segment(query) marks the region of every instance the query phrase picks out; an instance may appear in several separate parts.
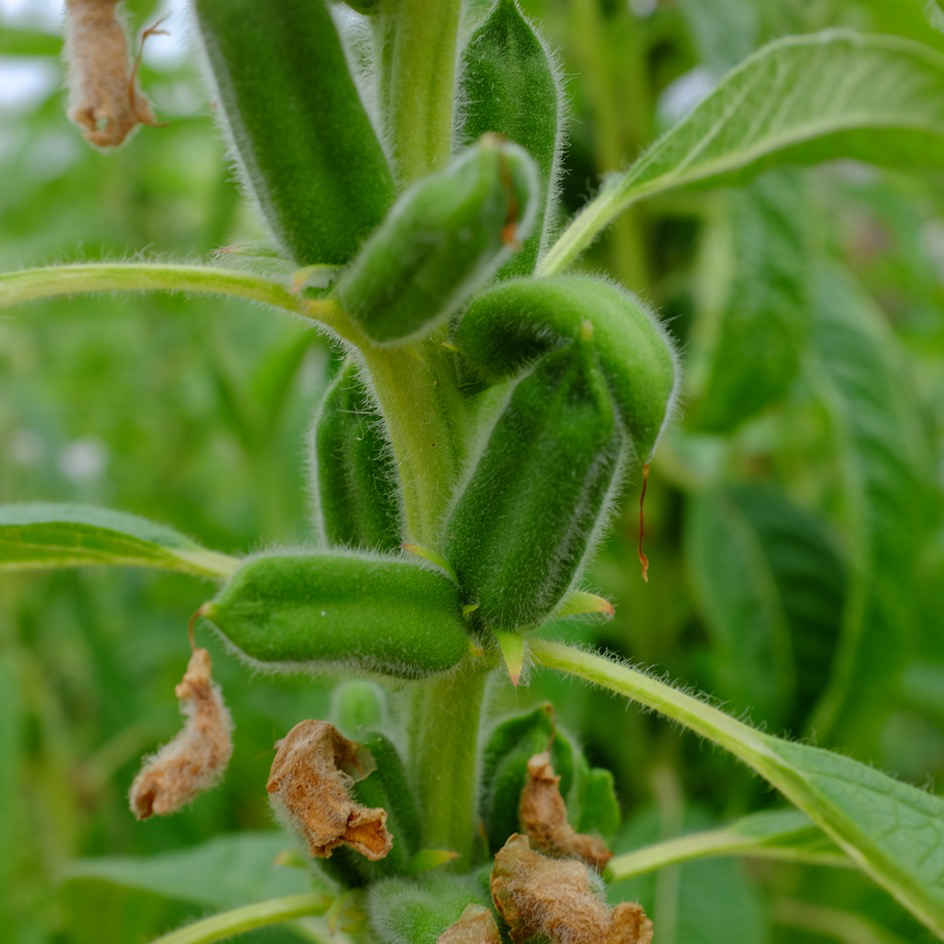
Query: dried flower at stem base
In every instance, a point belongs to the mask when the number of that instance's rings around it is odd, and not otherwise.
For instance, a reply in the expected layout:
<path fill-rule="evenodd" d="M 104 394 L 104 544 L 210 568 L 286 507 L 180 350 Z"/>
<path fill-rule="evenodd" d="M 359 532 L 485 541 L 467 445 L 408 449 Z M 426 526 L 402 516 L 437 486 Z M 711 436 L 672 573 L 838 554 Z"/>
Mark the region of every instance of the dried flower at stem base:
<path fill-rule="evenodd" d="M 267 789 L 276 813 L 304 838 L 312 855 L 316 857 L 329 857 L 336 847 L 346 844 L 372 861 L 384 858 L 392 847 L 392 837 L 386 828 L 386 811 L 381 808 L 372 809 L 357 804 L 350 796 L 351 785 L 373 770 L 369 754 L 339 733 L 333 725 L 323 721 L 305 720 L 297 724 L 276 746 L 276 755 L 271 768 Z"/>
<path fill-rule="evenodd" d="M 206 649 L 194 649 L 185 674 L 174 691 L 188 722 L 177 736 L 146 762 L 132 784 L 129 798 L 132 811 L 138 819 L 145 819 L 154 814 L 163 815 L 175 812 L 218 781 L 232 754 L 232 720 L 223 702 L 219 688 L 212 681 L 210 656 Z"/>
<path fill-rule="evenodd" d="M 597 837 L 576 832 L 569 823 L 565 804 L 559 789 L 560 777 L 555 774 L 548 751 L 531 757 L 528 763 L 526 784 L 522 791 L 519 806 L 519 818 L 521 825 L 536 848 L 549 855 L 571 857 L 577 857 L 600 872 L 605 867 L 612 855 L 605 843 Z"/>
<path fill-rule="evenodd" d="M 611 910 L 595 891 L 588 867 L 576 860 L 551 859 L 532 850 L 527 837 L 515 833 L 496 855 L 490 883 L 493 901 L 508 926 L 512 942 L 523 942 L 544 936 L 551 944 L 651 944 L 653 931 L 651 923 L 639 905 L 632 903 L 622 903 Z"/>
<path fill-rule="evenodd" d="M 80 127 L 85 138 L 97 147 L 112 147 L 120 145 L 139 124 L 158 125 L 149 101 L 137 87 L 137 64 L 131 62 L 125 30 L 117 14 L 117 0 L 66 0 L 66 53 L 69 69 L 70 100 L 68 113 L 71 120 Z M 152 29 L 145 36 L 156 31 Z"/>
<path fill-rule="evenodd" d="M 470 904 L 464 910 L 458 921 L 445 930 L 437 939 L 437 944 L 502 944 L 499 931 L 492 914 L 489 910 L 478 905 Z"/>

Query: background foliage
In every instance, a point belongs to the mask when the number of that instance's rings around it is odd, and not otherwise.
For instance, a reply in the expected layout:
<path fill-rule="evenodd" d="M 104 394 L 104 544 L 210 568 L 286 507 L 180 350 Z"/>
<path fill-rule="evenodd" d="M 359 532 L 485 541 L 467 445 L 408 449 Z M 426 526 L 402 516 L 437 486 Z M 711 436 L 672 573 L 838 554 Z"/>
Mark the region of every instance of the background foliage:
<path fill-rule="evenodd" d="M 938 783 L 944 770 L 944 522 L 941 487 L 944 443 L 944 175 L 897 175 L 848 162 L 765 174 L 747 187 L 655 199 L 629 209 L 581 262 L 586 269 L 608 272 L 654 303 L 685 353 L 686 389 L 681 415 L 654 464 L 646 508 L 651 580 L 643 585 L 636 556 L 637 516 L 632 501 L 602 548 L 589 581 L 617 605 L 611 624 L 560 627 L 560 637 L 595 643 L 707 692 L 757 724 L 841 750 L 921 785 Z M 233 763 L 222 787 L 168 821 L 135 824 L 124 799 L 139 758 L 177 730 L 172 690 L 184 664 L 186 619 L 207 594 L 192 578 L 91 570 L 0 579 L 0 916 L 15 941 L 144 941 L 188 915 L 303 888 L 287 867 L 271 888 L 260 887 L 253 868 L 283 846 L 268 832 L 237 843 L 221 834 L 272 830 L 263 788 L 273 742 L 299 717 L 327 714 L 329 684 L 257 676 L 219 653 L 217 671 L 238 725 Z M 246 305 L 162 296 L 41 302 L 0 324 L 0 501 L 82 501 L 116 507 L 167 523 L 211 547 L 234 553 L 312 539 L 304 481 L 306 429 L 327 379 L 331 351 L 305 326 Z M 193 57 L 147 63 L 141 78 L 167 126 L 143 130 L 116 155 L 92 152 L 64 118 L 59 36 L 11 16 L 0 31 L 2 63 L 37 63 L 50 78 L 40 95 L 0 110 L 0 270 L 77 259 L 201 256 L 263 238 L 234 184 Z M 728 68 L 770 38 L 838 25 L 903 35 L 943 49 L 920 0 L 889 5 L 872 0 L 678 0 L 674 3 L 532 0 L 523 3 L 559 52 L 572 106 L 563 190 L 566 212 L 576 211 L 604 174 L 624 167 Z M 928 938 L 894 902 L 853 872 L 730 861 L 685 865 L 636 880 L 632 889 L 654 917 L 659 942 L 920 941 Z M 539 674 L 527 690 L 493 689 L 494 716 L 550 698 L 594 763 L 614 771 L 626 824 L 618 851 L 725 820 L 775 801 L 766 788 L 729 757 L 599 692 Z M 166 854 L 212 839 L 205 862 L 184 875 L 174 861 L 132 862 L 95 869 L 94 857 Z M 136 27 L 152 21 L 155 3 L 127 3 Z M 200 874 L 227 875 L 225 891 L 195 881 Z M 270 931 L 259 939 L 296 939 L 287 931 Z M 469 24 L 487 2 L 469 3 Z"/>

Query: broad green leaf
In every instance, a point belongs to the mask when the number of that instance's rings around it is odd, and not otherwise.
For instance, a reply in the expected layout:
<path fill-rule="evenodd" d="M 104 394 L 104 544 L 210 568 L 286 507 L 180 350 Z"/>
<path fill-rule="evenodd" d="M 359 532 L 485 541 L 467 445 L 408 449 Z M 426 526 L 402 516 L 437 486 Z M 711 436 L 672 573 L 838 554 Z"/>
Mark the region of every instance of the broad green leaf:
<path fill-rule="evenodd" d="M 615 856 L 607 866 L 606 877 L 616 881 L 694 859 L 723 856 L 738 856 L 828 866 L 852 866 L 852 861 L 802 813 L 796 810 L 783 809 L 756 813 L 721 827 L 693 832 Z"/>
<path fill-rule="evenodd" d="M 162 853 L 146 857 L 113 857 L 79 860 L 67 866 L 62 880 L 73 883 L 99 882 L 151 892 L 164 897 L 192 902 L 215 908 L 230 908 L 274 897 L 304 893 L 311 889 L 311 878 L 304 870 L 276 865 L 276 858 L 294 844 L 286 834 L 279 832 L 246 833 L 219 837 L 187 850 Z"/>
<path fill-rule="evenodd" d="M 700 310 L 693 330 L 688 377 L 690 391 L 687 423 L 698 430 L 725 433 L 784 396 L 796 376 L 808 339 L 811 318 L 805 272 L 808 260 L 804 188 L 796 175 L 783 172 L 765 175 L 750 186 L 729 195 L 727 214 L 714 226 L 708 227 L 703 238 Z"/>
<path fill-rule="evenodd" d="M 565 268 L 624 209 L 643 198 L 682 187 L 716 185 L 779 163 L 805 163 L 845 156 L 892 166 L 937 166 L 944 160 L 944 57 L 924 45 L 893 37 L 832 30 L 815 34 L 789 37 L 768 44 L 736 68 L 684 119 L 667 132 L 623 174 L 612 178 L 569 226 L 537 267 L 540 274 L 550 274 Z"/>
<path fill-rule="evenodd" d="M 591 681 L 662 713 L 730 751 L 778 789 L 830 837 L 865 872 L 933 931 L 944 936 L 944 800 L 839 754 L 765 735 L 703 702 L 641 672 L 608 659 L 556 643 L 535 639 L 529 645 L 536 662 Z"/>
<path fill-rule="evenodd" d="M 740 944 L 770 944 L 769 927 L 759 886 L 749 878 L 742 862 L 723 860 L 691 861 L 676 867 L 636 875 L 609 883 L 607 893 L 610 902 L 639 901 L 654 923 L 657 944 L 720 944 L 725 941 Z M 663 830 L 659 814 L 648 810 L 636 815 L 629 823 L 613 846 L 618 852 L 628 848 L 648 847 L 657 849 Z M 697 812 L 686 816 L 685 828 L 704 829 L 711 821 Z"/>
<path fill-rule="evenodd" d="M 130 514 L 85 505 L 27 503 L 0 506 L 0 570 L 35 570 L 90 565 L 133 566 L 175 571 L 203 576 L 226 577 L 239 565 L 237 560 L 206 549 L 173 530 Z"/>
<path fill-rule="evenodd" d="M 754 721 L 780 727 L 803 716 L 821 693 L 828 679 L 845 601 L 846 573 L 838 553 L 818 520 L 769 487 L 741 486 L 714 489 L 692 496 L 687 510 L 686 553 L 692 578 L 711 639 L 711 690 L 731 702 L 733 709 L 751 711 Z"/>
<path fill-rule="evenodd" d="M 825 938 L 838 944 L 916 944 L 913 938 L 905 939 L 884 928 L 869 918 L 850 910 L 821 906 L 800 900 L 783 898 L 773 902 L 772 911 L 775 922 L 789 929 L 793 936 L 798 932 L 816 935 L 817 939 Z"/>
<path fill-rule="evenodd" d="M 915 385 L 902 349 L 874 304 L 845 272 L 836 266 L 820 266 L 814 273 L 815 321 L 807 374 L 829 417 L 841 490 L 841 510 L 853 576 L 832 682 L 811 724 L 821 737 L 833 727 L 841 743 L 867 746 L 874 743 L 875 728 L 883 722 L 909 655 L 913 652 L 921 631 L 917 615 L 918 561 L 940 510 L 940 498 L 934 491 L 934 460 Z"/>

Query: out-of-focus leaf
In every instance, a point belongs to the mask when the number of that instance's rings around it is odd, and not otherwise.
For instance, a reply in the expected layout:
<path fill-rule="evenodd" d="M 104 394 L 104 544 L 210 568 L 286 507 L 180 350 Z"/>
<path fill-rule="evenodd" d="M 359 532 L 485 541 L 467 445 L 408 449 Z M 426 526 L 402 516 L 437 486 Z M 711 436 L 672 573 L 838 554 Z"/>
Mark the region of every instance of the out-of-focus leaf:
<path fill-rule="evenodd" d="M 315 345 L 323 342 L 318 332 L 308 329 L 293 332 L 290 337 L 272 346 L 257 365 L 250 382 L 251 397 L 257 408 L 264 430 L 270 433 L 276 429 L 295 379 L 308 351 Z"/>
<path fill-rule="evenodd" d="M 627 172 L 608 181 L 599 195 L 585 207 L 539 264 L 539 273 L 550 274 L 567 266 L 619 213 L 640 199 L 681 187 L 718 185 L 778 163 L 805 163 L 846 156 L 893 166 L 937 166 L 944 160 L 944 57 L 924 45 L 893 37 L 832 30 L 812 35 L 790 37 L 770 43 L 736 68 L 684 119 L 663 135 Z"/>
<path fill-rule="evenodd" d="M 915 583 L 920 555 L 941 508 L 939 494 L 933 491 L 934 473 L 933 455 L 904 354 L 872 302 L 841 268 L 823 265 L 814 274 L 815 319 L 809 374 L 830 419 L 842 492 L 842 508 L 853 579 L 833 679 L 811 723 L 820 736 L 835 728 L 833 737 L 849 748 L 872 745 L 896 690 L 908 655 L 919 641 Z"/>
<path fill-rule="evenodd" d="M 62 53 L 63 41 L 61 36 L 40 30 L 4 24 L 3 28 L 0 32 L 0 56 L 19 57 L 49 57 L 58 56 Z"/>
<path fill-rule="evenodd" d="M 853 866 L 851 862 L 825 834 L 802 813 L 796 810 L 782 809 L 756 813 L 724 826 L 696 831 L 615 856 L 608 865 L 606 874 L 616 881 L 694 859 L 723 856 L 767 858 L 781 861 L 834 866 Z"/>
<path fill-rule="evenodd" d="M 26 503 L 0 506 L 0 570 L 31 570 L 90 565 L 130 566 L 147 567 L 213 577 L 228 576 L 239 563 L 232 558 L 206 549 L 172 529 L 129 514 L 83 505 Z"/>
<path fill-rule="evenodd" d="M 182 851 L 168 852 L 148 857 L 114 857 L 78 860 L 67 867 L 62 879 L 71 883 L 102 882 L 146 891 L 169 898 L 193 902 L 216 908 L 230 908 L 275 897 L 303 893 L 311 889 L 311 878 L 304 870 L 276 865 L 276 856 L 292 847 L 292 841 L 282 832 L 246 833 L 216 838 L 201 845 Z"/>
<path fill-rule="evenodd" d="M 742 864 L 732 860 L 692 861 L 659 873 L 649 873 L 610 883 L 607 893 L 610 902 L 637 901 L 641 903 L 654 923 L 659 944 L 717 944 L 726 940 L 743 944 L 768 944 L 769 929 L 759 888 L 749 880 Z M 643 812 L 629 822 L 614 847 L 618 853 L 649 845 L 661 838 L 659 819 L 655 812 Z M 705 815 L 690 816 L 689 826 L 698 829 L 708 825 Z"/>
<path fill-rule="evenodd" d="M 736 710 L 749 710 L 756 721 L 779 727 L 790 720 L 795 705 L 807 710 L 827 682 L 843 610 L 846 572 L 821 523 L 770 488 L 742 486 L 715 489 L 691 497 L 688 511 L 686 545 L 691 575 L 712 642 L 711 662 L 712 691 L 730 701 Z"/>
<path fill-rule="evenodd" d="M 12 879 L 18 857 L 17 848 L 17 839 L 20 805 L 19 801 L 20 739 L 20 695 L 17 668 L 12 652 L 3 650 L 0 654 L 0 690 L 3 694 L 0 700 L 0 887 L 10 890 L 14 887 Z M 4 920 L 8 925 L 14 916 L 7 911 L 13 907 L 13 898 L 2 895 L 0 899 L 0 920 Z"/>
<path fill-rule="evenodd" d="M 701 0 L 678 0 L 678 7 L 688 24 L 703 63 L 714 71 L 724 71 L 749 56 L 755 49 L 759 32 L 759 9 L 756 5 L 735 0 L 719 0 L 713 3 L 706 3 Z"/>
<path fill-rule="evenodd" d="M 729 215 L 722 225 L 706 231 L 702 281 L 721 281 L 721 286 L 707 286 L 702 298 L 703 306 L 693 333 L 689 379 L 694 401 L 687 420 L 698 430 L 725 433 L 782 397 L 794 381 L 809 334 L 810 314 L 805 271 L 808 259 L 804 189 L 796 175 L 783 172 L 764 176 L 750 186 L 729 195 Z"/>

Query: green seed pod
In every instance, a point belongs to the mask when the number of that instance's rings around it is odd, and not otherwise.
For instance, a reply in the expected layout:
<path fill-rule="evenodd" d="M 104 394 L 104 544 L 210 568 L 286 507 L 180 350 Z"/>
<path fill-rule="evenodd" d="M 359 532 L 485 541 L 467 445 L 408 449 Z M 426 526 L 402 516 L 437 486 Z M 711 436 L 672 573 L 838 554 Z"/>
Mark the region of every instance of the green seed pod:
<path fill-rule="evenodd" d="M 466 482 L 462 484 L 448 520 L 445 535 L 445 553 L 470 604 L 476 604 L 475 617 L 485 629 L 514 631 L 543 621 L 570 588 L 602 526 L 623 461 L 624 437 L 590 339 L 580 339 L 546 356 L 515 386 Z"/>
<path fill-rule="evenodd" d="M 588 276 L 566 275 L 543 279 L 523 279 L 506 282 L 483 293 L 472 302 L 455 331 L 454 341 L 468 366 L 489 382 L 515 375 L 530 362 L 549 351 L 567 345 L 580 336 L 587 321 L 593 325 L 593 343 L 603 375 L 630 438 L 635 459 L 647 462 L 673 409 L 678 373 L 674 348 L 657 319 L 635 296 L 611 283 Z"/>
<path fill-rule="evenodd" d="M 391 740 L 380 732 L 373 731 L 359 737 L 359 744 L 368 749 L 376 764 L 376 769 L 366 778 L 357 782 L 352 789 L 357 802 L 368 808 L 383 808 L 387 813 L 386 828 L 393 837 L 393 847 L 383 859 L 373 862 L 347 850 L 339 850 L 334 854 L 345 873 L 357 875 L 362 883 L 368 883 L 384 877 L 409 874 L 412 856 L 418 851 L 421 833 L 420 820 L 414 796 L 401 757 Z"/>
<path fill-rule="evenodd" d="M 469 642 L 456 587 L 441 573 L 409 561 L 395 558 L 335 551 L 327 552 L 269 554 L 249 559 L 235 572 L 216 597 L 200 611 L 241 654 L 261 667 L 279 671 L 321 670 L 333 666 L 346 666 L 397 677 L 422 677 L 451 668 L 467 653 Z"/>
<path fill-rule="evenodd" d="M 322 540 L 330 545 L 393 552 L 401 543 L 401 512 L 395 470 L 391 462 L 380 416 L 367 389 L 360 379 L 356 364 L 348 360 L 326 392 L 315 421 L 311 442 L 311 482 L 317 524 Z"/>
<path fill-rule="evenodd" d="M 539 187 L 538 175 L 533 161 L 520 147 L 489 134 L 455 158 L 446 168 L 418 181 L 397 201 L 385 220 L 340 278 L 335 292 L 342 306 L 358 322 L 369 339 L 378 344 L 403 342 L 430 332 L 486 282 L 509 257 L 533 226 Z"/>
<path fill-rule="evenodd" d="M 562 97 L 551 55 L 538 34 L 522 14 L 515 0 L 499 0 L 486 19 L 471 37 L 463 53 L 459 87 L 460 124 L 456 134 L 460 144 L 470 143 L 486 132 L 499 133 L 523 147 L 535 160 L 541 177 L 541 192 L 538 202 L 538 217 L 532 233 L 525 241 L 521 250 L 503 266 L 499 276 L 527 274 L 533 270 L 550 218 L 559 159 L 562 120 L 561 109 Z"/>
<path fill-rule="evenodd" d="M 382 688 L 375 682 L 363 679 L 353 679 L 340 683 L 332 693 L 331 717 L 337 728 L 349 739 L 359 741 L 364 737 L 366 732 L 382 726 L 386 716 L 386 697 Z"/>
<path fill-rule="evenodd" d="M 297 264 L 344 263 L 352 257 L 368 233 L 380 222 L 395 197 L 390 168 L 350 73 L 338 33 L 325 0 L 194 0 L 197 20 L 217 92 L 222 117 L 245 180 L 279 242 Z"/>

